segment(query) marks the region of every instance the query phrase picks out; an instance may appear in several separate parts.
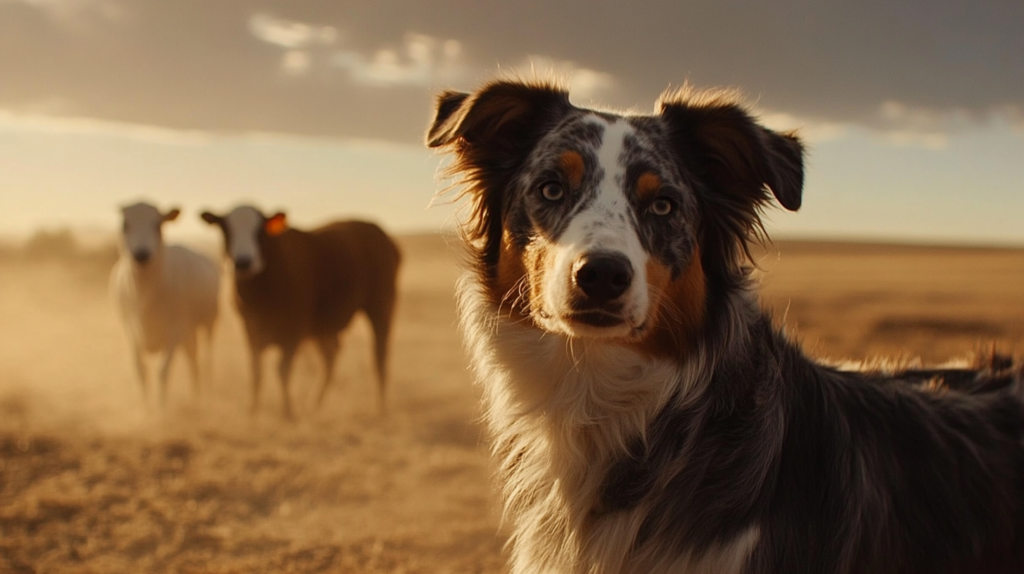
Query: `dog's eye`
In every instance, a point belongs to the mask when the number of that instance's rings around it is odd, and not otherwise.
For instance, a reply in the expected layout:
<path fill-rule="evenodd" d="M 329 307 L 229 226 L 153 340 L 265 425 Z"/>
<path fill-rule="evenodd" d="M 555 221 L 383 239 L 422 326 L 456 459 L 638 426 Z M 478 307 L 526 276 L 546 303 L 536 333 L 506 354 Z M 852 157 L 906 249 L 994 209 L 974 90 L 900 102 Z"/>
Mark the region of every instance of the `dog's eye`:
<path fill-rule="evenodd" d="M 674 211 L 675 207 L 674 203 L 670 199 L 664 198 L 658 198 L 652 202 L 649 209 L 654 215 L 661 216 L 666 216 L 670 214 Z"/>
<path fill-rule="evenodd" d="M 564 196 L 564 191 L 561 185 L 557 182 L 552 181 L 544 183 L 540 187 L 540 192 L 543 198 L 549 201 L 560 201 Z"/>

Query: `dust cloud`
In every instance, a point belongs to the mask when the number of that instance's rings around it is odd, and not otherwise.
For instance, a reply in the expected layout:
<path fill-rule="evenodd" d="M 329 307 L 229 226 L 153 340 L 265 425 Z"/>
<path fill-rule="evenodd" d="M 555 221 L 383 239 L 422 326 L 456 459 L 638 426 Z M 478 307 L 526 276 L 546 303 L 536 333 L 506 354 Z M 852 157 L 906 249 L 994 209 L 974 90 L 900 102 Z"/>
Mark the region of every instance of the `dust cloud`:
<path fill-rule="evenodd" d="M 86 249 L 66 234 L 50 233 L 0 252 L 0 572 L 217 572 L 503 573 L 503 540 L 483 434 L 477 422 L 479 391 L 472 383 L 456 330 L 453 290 L 457 274 L 455 250 L 443 236 L 402 237 L 401 292 L 392 347 L 388 416 L 378 417 L 367 323 L 359 319 L 344 336 L 336 382 L 319 412 L 312 409 L 321 364 L 310 348 L 300 353 L 292 389 L 299 417 L 294 424 L 280 419 L 280 387 L 268 367 L 261 411 L 250 416 L 247 358 L 239 321 L 225 292 L 215 334 L 213 375 L 198 397 L 193 394 L 182 356 L 173 364 L 168 405 L 160 409 L 152 392 L 147 403 L 134 377 L 126 339 L 107 294 L 107 275 L 117 253 L 103 244 Z M 759 254 L 765 303 L 814 356 L 861 359 L 879 355 L 939 361 L 994 344 L 1008 353 L 1024 351 L 1024 251 L 780 242 L 772 252 Z"/>
<path fill-rule="evenodd" d="M 397 322 L 393 339 L 388 416 L 379 417 L 367 322 L 359 318 L 345 335 L 334 386 L 319 412 L 312 408 L 322 365 L 311 347 L 299 352 L 292 388 L 299 421 L 288 424 L 280 416 L 280 388 L 268 365 L 260 412 L 249 415 L 248 356 L 239 320 L 224 289 L 221 319 L 215 330 L 213 376 L 195 397 L 183 355 L 173 363 L 167 408 L 160 408 L 153 392 L 146 398 L 136 382 L 127 343 L 107 293 L 107 276 L 116 254 L 112 249 L 80 250 L 58 232 L 0 255 L 0 572 L 501 572 L 501 536 L 491 492 L 486 450 L 476 422 L 478 395 L 466 368 L 455 326 L 453 287 L 457 273 L 448 244 L 440 237 L 405 237 L 401 241 L 405 257 Z M 156 356 L 148 367 L 155 376 Z"/>

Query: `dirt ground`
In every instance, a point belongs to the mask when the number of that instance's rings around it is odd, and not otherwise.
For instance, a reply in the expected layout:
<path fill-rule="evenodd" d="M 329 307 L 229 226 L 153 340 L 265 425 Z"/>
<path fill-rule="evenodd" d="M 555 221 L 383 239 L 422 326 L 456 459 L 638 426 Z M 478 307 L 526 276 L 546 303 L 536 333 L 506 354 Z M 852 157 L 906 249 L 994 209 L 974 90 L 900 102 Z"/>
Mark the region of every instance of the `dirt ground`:
<path fill-rule="evenodd" d="M 402 238 L 405 260 L 392 354 L 387 416 L 379 416 L 366 323 L 360 319 L 346 334 L 336 382 L 322 410 L 311 409 L 320 367 L 312 348 L 301 353 L 292 390 L 301 420 L 288 424 L 279 417 L 280 390 L 273 376 L 264 384 L 262 409 L 255 417 L 248 414 L 247 360 L 237 317 L 227 303 L 215 337 L 215 361 L 211 383 L 194 398 L 183 361 L 175 363 L 167 409 L 145 402 L 130 367 L 126 341 L 106 294 L 107 262 L 0 260 L 0 573 L 328 572 L 393 573 L 504 573 L 501 532 L 478 415 L 478 393 L 467 370 L 456 329 L 452 290 L 457 274 L 454 251 L 439 235 Z M 935 362 L 995 343 L 1002 350 L 1024 354 L 1024 251 L 781 242 L 759 257 L 765 303 L 813 355 L 836 358 L 915 357 Z"/>

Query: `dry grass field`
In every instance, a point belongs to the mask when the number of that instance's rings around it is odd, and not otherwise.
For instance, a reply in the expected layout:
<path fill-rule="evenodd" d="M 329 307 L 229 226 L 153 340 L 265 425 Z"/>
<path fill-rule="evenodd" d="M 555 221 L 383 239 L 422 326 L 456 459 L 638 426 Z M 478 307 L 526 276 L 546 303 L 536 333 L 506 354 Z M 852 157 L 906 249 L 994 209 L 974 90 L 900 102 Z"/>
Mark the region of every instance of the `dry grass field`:
<path fill-rule="evenodd" d="M 217 330 L 214 376 L 199 398 L 192 397 L 182 360 L 175 364 L 167 409 L 144 403 L 131 369 L 126 342 L 106 294 L 107 260 L 55 258 L 33 264 L 11 256 L 0 263 L 0 573 L 93 573 L 236 572 L 503 573 L 502 536 L 478 417 L 478 391 L 472 384 L 456 332 L 452 288 L 457 275 L 455 251 L 439 236 L 403 237 L 405 260 L 392 353 L 388 416 L 378 417 L 366 324 L 360 319 L 345 336 L 337 383 L 321 411 L 311 407 L 320 366 L 311 349 L 301 353 L 292 390 L 301 419 L 293 425 L 280 420 L 277 379 L 266 381 L 262 411 L 249 417 L 246 357 L 237 316 L 228 304 Z M 783 242 L 759 256 L 765 304 L 815 356 L 860 359 L 882 356 L 938 361 L 996 343 L 1000 349 L 1024 354 L 1024 251 Z"/>

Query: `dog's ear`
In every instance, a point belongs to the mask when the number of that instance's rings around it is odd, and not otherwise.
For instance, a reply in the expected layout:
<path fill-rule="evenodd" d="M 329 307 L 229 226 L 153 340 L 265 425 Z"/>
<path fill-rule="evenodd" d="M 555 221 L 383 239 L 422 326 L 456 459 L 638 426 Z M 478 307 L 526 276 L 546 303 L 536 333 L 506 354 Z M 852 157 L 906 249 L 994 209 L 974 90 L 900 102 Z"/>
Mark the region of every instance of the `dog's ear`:
<path fill-rule="evenodd" d="M 736 279 L 741 254 L 751 259 L 748 242 L 752 235 L 762 231 L 759 209 L 774 197 L 787 209 L 795 211 L 801 206 L 803 182 L 803 146 L 794 134 L 780 134 L 760 126 L 737 102 L 733 94 L 676 92 L 663 97 L 660 103 L 660 113 L 668 128 L 671 144 L 680 164 L 698 179 L 698 201 L 701 206 L 702 262 L 711 279 L 730 281 Z"/>
<path fill-rule="evenodd" d="M 572 109 L 565 91 L 548 84 L 534 84 L 512 81 L 498 81 L 485 86 L 474 94 L 444 92 L 438 96 L 435 118 L 427 133 L 426 142 L 429 147 L 449 149 L 455 157 L 446 174 L 457 178 L 465 186 L 461 192 L 472 200 L 472 210 L 462 229 L 466 236 L 475 247 L 478 262 L 485 275 L 492 276 L 497 265 L 502 234 L 503 217 L 508 185 L 539 139 Z"/>
<path fill-rule="evenodd" d="M 464 102 L 469 98 L 469 94 L 460 92 L 446 91 L 438 95 L 434 120 L 427 134 L 427 147 L 438 147 L 450 144 L 456 136 L 457 119 L 452 117 L 461 107 Z M 459 118 L 464 115 L 464 111 Z"/>
<path fill-rule="evenodd" d="M 485 146 L 494 148 L 497 152 L 504 151 L 513 152 L 517 149 L 534 144 L 536 140 L 529 136 L 542 134 L 550 125 L 549 121 L 558 118 L 571 107 L 566 92 L 553 86 L 544 84 L 531 84 L 513 81 L 497 81 L 486 86 L 474 94 L 447 91 L 438 95 L 435 118 L 427 134 L 426 144 L 430 147 L 442 147 L 457 143 L 475 147 Z"/>
<path fill-rule="evenodd" d="M 771 198 L 765 193 L 767 188 L 785 209 L 796 211 L 801 206 L 804 175 L 803 168 L 803 145 L 793 133 L 777 133 L 761 126 L 730 96 L 718 95 L 690 95 L 678 92 L 663 97 L 660 103 L 661 114 L 670 128 L 672 140 L 681 156 L 696 159 L 715 194 L 720 195 L 719 199 L 729 203 L 748 203 L 754 210 Z"/>

